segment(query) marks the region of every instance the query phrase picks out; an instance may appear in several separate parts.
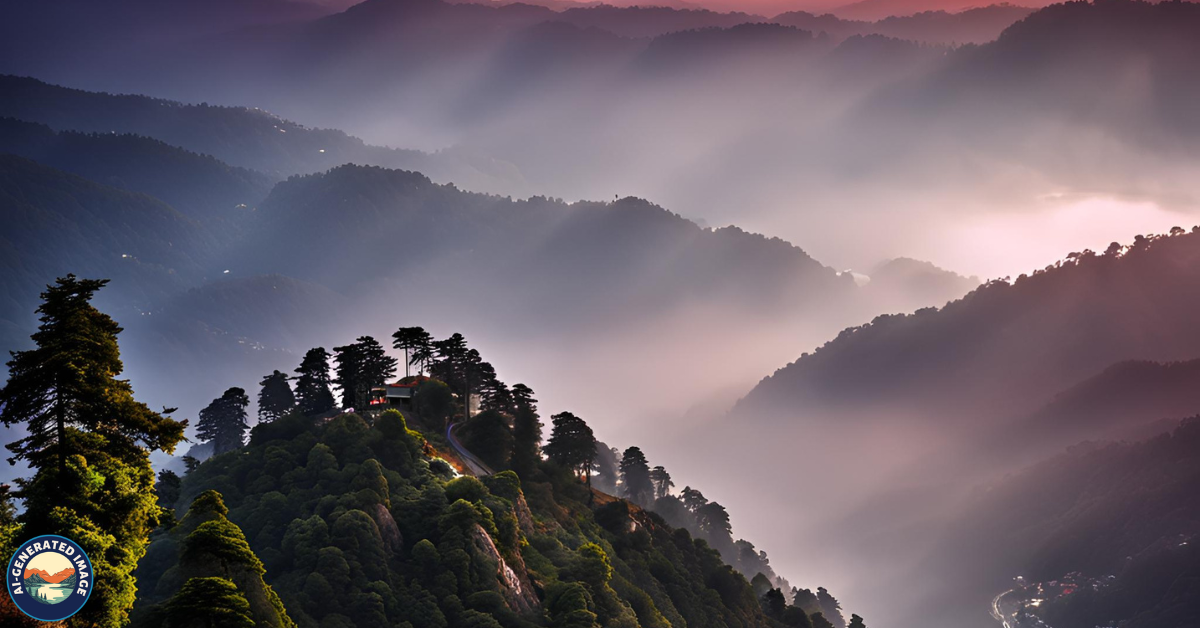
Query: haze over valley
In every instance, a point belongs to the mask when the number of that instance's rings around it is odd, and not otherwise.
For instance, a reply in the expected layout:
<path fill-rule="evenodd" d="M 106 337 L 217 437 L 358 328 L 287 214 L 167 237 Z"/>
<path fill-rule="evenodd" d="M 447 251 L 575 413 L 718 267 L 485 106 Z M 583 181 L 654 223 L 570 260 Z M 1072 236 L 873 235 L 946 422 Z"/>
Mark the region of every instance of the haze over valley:
<path fill-rule="evenodd" d="M 1200 185 L 1200 86 L 1200 4 L 1122 0 L 1015 5 L 905 0 L 616 3 L 577 2 L 56 0 L 0 8 L 0 348 L 11 352 L 0 408 L 15 464 L 1 471 L 0 550 L 42 533 L 80 533 L 54 510 L 108 502 L 87 492 L 41 493 L 66 471 L 68 445 L 109 481 L 122 476 L 91 437 L 128 444 L 129 491 L 145 501 L 106 559 L 130 588 L 93 598 L 75 626 L 189 626 L 188 603 L 216 599 L 261 626 L 452 628 L 752 628 L 1184 628 L 1200 620 L 1191 484 L 1200 401 Z M 214 527 L 249 550 L 237 569 L 185 550 Z M 73 373 L 102 373 L 73 392 L 43 371 L 77 360 Z M 70 422 L 36 419 L 71 398 Z M 85 336 L 115 351 L 68 353 Z M 80 513 L 100 529 L 121 517 Z M 56 340 L 62 323 L 95 325 Z"/>

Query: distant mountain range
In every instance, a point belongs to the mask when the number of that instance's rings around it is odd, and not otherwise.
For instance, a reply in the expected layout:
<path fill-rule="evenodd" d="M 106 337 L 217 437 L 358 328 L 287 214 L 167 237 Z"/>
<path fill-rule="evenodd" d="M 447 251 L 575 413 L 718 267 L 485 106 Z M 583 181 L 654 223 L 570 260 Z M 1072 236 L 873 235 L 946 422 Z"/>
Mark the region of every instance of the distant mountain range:
<path fill-rule="evenodd" d="M 76 572 L 74 568 L 69 567 L 59 571 L 52 575 L 45 571 L 40 569 L 25 569 L 23 579 L 27 582 L 57 584 L 72 578 Z"/>
<path fill-rule="evenodd" d="M 97 301 L 129 330 L 121 339 L 134 375 L 153 389 L 172 392 L 161 402 L 197 409 L 223 387 L 260 378 L 262 372 L 293 368 L 299 353 L 316 344 L 330 345 L 363 333 L 385 335 L 404 318 L 436 319 L 472 333 L 477 342 L 518 343 L 525 351 L 559 351 L 573 342 L 589 369 L 609 370 L 629 358 L 616 348 L 647 349 L 653 359 L 674 360 L 678 350 L 696 351 L 718 326 L 728 342 L 759 347 L 778 330 L 766 351 L 746 354 L 756 362 L 739 372 L 752 374 L 786 356 L 787 346 L 805 346 L 850 322 L 893 307 L 887 301 L 909 289 L 899 285 L 891 295 L 859 289 L 850 276 L 823 265 L 794 245 L 731 227 L 708 229 L 640 198 L 571 203 L 544 197 L 523 199 L 469 192 L 413 171 L 353 164 L 295 177 L 329 159 L 388 160 L 411 157 L 439 162 L 431 155 L 371 147 L 336 131 L 315 131 L 249 108 L 192 106 L 138 96 L 115 96 L 62 88 L 29 79 L 0 76 L 0 114 L 34 119 L 0 118 L 0 167 L 0 189 L 7 228 L 0 241 L 6 280 L 0 306 L 0 340 L 6 348 L 23 347 L 34 324 L 37 296 L 47 281 L 73 271 L 112 279 Z M 662 367 L 672 379 L 643 384 L 648 389 L 695 387 L 697 378 L 712 379 L 714 387 L 749 386 L 694 362 Z M 962 288 L 947 284 L 920 297 L 942 302 L 960 295 Z M 196 384 L 182 392 L 171 383 L 185 379 Z"/>

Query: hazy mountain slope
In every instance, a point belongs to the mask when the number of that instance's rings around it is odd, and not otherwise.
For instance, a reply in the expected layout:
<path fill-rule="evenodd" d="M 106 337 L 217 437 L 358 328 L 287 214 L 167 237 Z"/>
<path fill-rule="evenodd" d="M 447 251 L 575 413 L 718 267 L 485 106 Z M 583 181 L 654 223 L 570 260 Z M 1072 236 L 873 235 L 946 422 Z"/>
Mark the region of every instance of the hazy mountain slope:
<path fill-rule="evenodd" d="M 946 591 L 946 602 L 976 586 L 981 592 L 973 597 L 985 598 L 1011 587 L 1011 577 L 1023 574 L 1029 582 L 1050 581 L 1076 571 L 1096 580 L 1114 574 L 1117 579 L 1094 592 L 1080 591 L 1081 598 L 1068 600 L 1052 611 L 1052 625 L 1073 628 L 1105 624 L 1147 613 L 1129 626 L 1180 627 L 1192 625 L 1195 617 L 1195 602 L 1184 616 L 1166 611 L 1180 600 L 1177 585 L 1196 582 L 1198 558 L 1190 543 L 1200 528 L 1200 509 L 1193 488 L 1200 471 L 1200 423 L 1191 418 L 1169 435 L 1163 435 L 1140 443 L 1080 446 L 1010 477 L 995 481 L 977 495 L 967 513 L 948 529 L 933 565 L 952 584 Z"/>
<path fill-rule="evenodd" d="M 995 40 L 1003 30 L 1032 13 L 1034 9 L 1005 4 L 970 9 L 955 13 L 942 10 L 924 12 L 902 16 L 891 16 L 875 21 L 844 19 L 832 14 L 818 15 L 802 11 L 788 12 L 774 17 L 769 21 L 819 33 L 825 33 L 837 42 L 854 35 L 875 34 L 933 44 L 952 44 L 983 43 Z"/>
<path fill-rule="evenodd" d="M 1143 361 L 1127 361 L 1118 363 L 1056 395 L 1052 401 L 1032 415 L 1003 430 L 1005 436 L 992 441 L 990 447 L 1020 455 L 1023 459 L 1035 458 L 1082 440 L 1126 439 L 1141 434 L 1148 436 L 1169 429 L 1170 421 L 1200 414 L 1200 359 L 1183 362 L 1164 363 Z"/>
<path fill-rule="evenodd" d="M 853 120 L 875 120 L 869 131 L 878 132 L 890 125 L 914 125 L 926 132 L 953 134 L 1039 168 L 1071 175 L 1075 185 L 1100 188 L 1113 177 L 1126 177 L 1124 161 L 1112 157 L 1122 150 L 1152 151 L 1164 160 L 1200 157 L 1191 138 L 1200 132 L 1200 114 L 1178 103 L 1194 101 L 1200 88 L 1188 78 L 1200 55 L 1200 45 L 1192 35 L 1200 24 L 1200 5 L 1188 2 L 1147 3 L 1136 0 L 1094 3 L 1070 2 L 1041 9 L 1006 29 L 994 43 L 963 49 L 948 57 L 948 64 L 929 76 L 885 91 Z M 1175 174 L 1163 167 L 1159 182 L 1136 185 L 1147 193 L 1169 185 L 1166 179 Z M 1058 145 L 1054 150 L 1036 137 L 1048 133 Z M 1087 155 L 1104 145 L 1105 159 Z"/>
<path fill-rule="evenodd" d="M 241 258 L 255 271 L 289 271 L 302 278 L 350 290 L 377 282 L 459 282 L 463 295 L 486 301 L 500 313 L 520 311 L 524 302 L 551 305 L 558 323 L 594 323 L 607 317 L 610 308 L 621 308 L 626 316 L 640 316 L 688 300 L 731 301 L 759 308 L 781 305 L 815 304 L 819 295 L 847 297 L 853 290 L 853 283 L 786 243 L 729 229 L 709 231 L 643 200 L 627 199 L 613 203 L 565 203 L 537 197 L 524 201 L 465 192 L 436 184 L 417 173 L 345 165 L 328 173 L 291 180 L 279 185 L 261 207 Z"/>
<path fill-rule="evenodd" d="M 247 213 L 266 196 L 275 181 L 266 175 L 248 169 L 229 166 L 212 157 L 177 148 L 157 140 L 130 134 L 89 134 L 74 132 L 55 132 L 48 126 L 0 117 L 0 153 L 11 153 L 117 188 L 148 194 L 164 201 L 195 219 L 234 220 Z"/>
<path fill-rule="evenodd" d="M 87 72 L 74 72 L 70 66 L 83 58 L 91 70 L 117 64 L 139 51 L 167 42 L 227 31 L 251 25 L 313 18 L 329 11 L 316 5 L 288 0 L 212 0 L 201 2 L 190 0 L 108 0 L 100 3 L 87 0 L 51 0 L 44 2 L 9 2 L 3 6 L 5 20 L 0 20 L 0 73 L 17 71 L 42 75 L 66 74 L 55 78 L 86 78 Z"/>
<path fill-rule="evenodd" d="M 869 281 L 864 288 L 864 292 L 899 311 L 908 311 L 932 305 L 937 306 L 960 298 L 978 287 L 981 283 L 977 277 L 966 277 L 938 267 L 931 263 L 909 258 L 896 258 L 880 264 L 869 272 Z"/>
<path fill-rule="evenodd" d="M 0 155 L 0 216 L 5 227 L 0 236 L 0 261 L 4 277 L 0 317 L 10 322 L 19 320 L 27 329 L 38 294 L 56 277 L 71 273 L 114 280 L 107 296 L 122 305 L 113 309 L 127 318 L 163 295 L 199 278 L 215 242 L 200 225 L 154 198 L 111 188 L 12 155 Z M 16 347 L 23 339 L 16 336 L 4 338 L 4 349 Z"/>
<path fill-rule="evenodd" d="M 432 176 L 476 185 L 481 189 L 506 192 L 524 187 L 519 174 L 509 165 L 465 152 L 447 152 L 436 155 L 371 145 L 337 130 L 307 128 L 258 109 L 187 104 L 137 95 L 119 95 L 91 92 L 52 85 L 30 78 L 0 75 L 0 115 L 45 124 L 57 130 L 71 130 L 94 133 L 133 133 L 146 136 L 192 151 L 213 156 L 229 164 L 282 177 L 320 171 L 348 162 L 417 169 Z"/>
<path fill-rule="evenodd" d="M 970 405 L 972 423 L 1029 409 L 1095 371 L 1096 365 L 1131 359 L 1177 360 L 1200 355 L 1200 339 L 1189 315 L 1200 306 L 1200 232 L 1182 233 L 1139 239 L 1122 253 L 1118 247 L 1106 255 L 1086 253 L 1012 282 L 994 281 L 940 310 L 925 310 L 909 316 L 884 316 L 863 327 L 848 329 L 822 348 L 769 376 L 739 404 L 742 411 L 789 415 L 821 405 L 864 408 L 879 403 L 934 412 L 954 412 Z"/>

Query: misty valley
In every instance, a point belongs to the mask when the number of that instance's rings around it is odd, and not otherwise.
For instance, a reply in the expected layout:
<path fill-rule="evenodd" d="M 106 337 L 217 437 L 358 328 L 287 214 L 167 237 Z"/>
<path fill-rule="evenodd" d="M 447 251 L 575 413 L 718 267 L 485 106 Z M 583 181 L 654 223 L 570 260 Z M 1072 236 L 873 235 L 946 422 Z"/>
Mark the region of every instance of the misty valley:
<path fill-rule="evenodd" d="M 1200 622 L 1200 317 L 1200 36 L 1200 4 L 1185 1 L 733 0 L 45 0 L 0 6 L 0 431 L 0 554 L 9 559 L 2 627 L 127 628 L 1196 628 Z M 30 554 L 39 538 L 69 541 L 81 554 Z"/>

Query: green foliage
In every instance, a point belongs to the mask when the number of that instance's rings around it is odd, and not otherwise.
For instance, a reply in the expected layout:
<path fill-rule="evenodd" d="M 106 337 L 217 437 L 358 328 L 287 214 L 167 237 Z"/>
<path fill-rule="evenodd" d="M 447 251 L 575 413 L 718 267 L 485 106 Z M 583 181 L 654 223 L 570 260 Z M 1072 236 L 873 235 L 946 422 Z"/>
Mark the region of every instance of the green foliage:
<path fill-rule="evenodd" d="M 640 505 L 646 506 L 651 503 L 655 489 L 647 459 L 641 449 L 637 447 L 629 447 L 624 452 L 619 467 L 624 496 L 631 501 Z"/>
<path fill-rule="evenodd" d="M 296 406 L 296 399 L 292 389 L 288 382 L 288 376 L 277 370 L 265 377 L 260 383 L 261 389 L 258 398 L 258 418 L 260 423 L 267 423 L 277 420 L 292 411 Z"/>
<path fill-rule="evenodd" d="M 253 628 L 256 624 L 250 612 L 250 606 L 244 595 L 231 580 L 219 577 L 190 578 L 167 605 L 165 616 L 165 628 Z"/>
<path fill-rule="evenodd" d="M 453 393 L 447 384 L 436 380 L 428 380 L 419 384 L 414 392 L 413 403 L 414 409 L 426 425 L 436 428 L 444 427 L 454 413 L 454 400 Z"/>
<path fill-rule="evenodd" d="M 365 409 L 368 405 L 370 388 L 382 385 L 395 374 L 397 360 L 387 355 L 378 341 L 369 336 L 361 336 L 352 344 L 334 348 L 336 365 L 336 376 L 333 382 L 340 388 L 342 395 L 342 406 L 348 408 Z"/>
<path fill-rule="evenodd" d="M 248 427 L 246 409 L 249 404 L 249 399 L 244 389 L 237 387 L 231 387 L 220 396 L 199 412 L 199 418 L 197 435 L 201 440 L 211 442 L 213 446 L 213 454 L 217 455 L 235 450 L 243 445 Z"/>
<path fill-rule="evenodd" d="M 552 480 L 542 489 L 522 482 L 512 470 L 484 478 L 442 478 L 433 473 L 403 415 L 389 410 L 370 423 L 352 414 L 272 439 L 255 438 L 241 455 L 212 458 L 183 480 L 182 498 L 199 497 L 176 529 L 157 540 L 154 548 L 179 538 L 178 560 L 140 574 L 161 601 L 193 576 L 221 576 L 224 565 L 240 565 L 241 572 L 260 573 L 251 558 L 256 553 L 288 613 L 301 628 L 324 628 L 328 626 L 439 628 L 530 628 L 534 625 L 640 627 L 765 628 L 770 624 L 745 580 L 721 563 L 714 551 L 641 512 L 625 509 L 618 519 L 639 524 L 600 527 L 587 504 L 588 493 L 571 473 L 549 464 L 539 473 Z M 526 504 L 525 488 L 536 490 L 525 524 L 518 523 L 517 504 Z M 223 521 L 221 499 L 208 488 L 218 487 L 225 492 L 229 521 Z M 196 573 L 187 565 L 200 565 L 213 571 Z"/>
<path fill-rule="evenodd" d="M 486 410 L 465 422 L 457 431 L 457 435 L 465 447 L 493 469 L 503 469 L 508 467 L 514 444 L 514 437 L 506 416 L 495 410 Z"/>
<path fill-rule="evenodd" d="M 511 457 L 511 466 L 521 477 L 532 478 L 541 459 L 542 425 L 537 410 L 537 401 L 533 396 L 533 390 L 524 384 L 518 383 L 511 388 L 514 406 L 512 434 L 513 434 L 513 451 Z"/>
<path fill-rule="evenodd" d="M 312 416 L 322 414 L 334 408 L 335 402 L 331 389 L 332 382 L 329 373 L 329 365 L 330 355 L 322 346 L 308 350 L 297 370 L 295 395 L 299 408 L 306 414 Z"/>
<path fill-rule="evenodd" d="M 552 416 L 553 432 L 544 449 L 550 459 L 565 468 L 573 470 L 587 477 L 590 484 L 592 466 L 597 454 L 597 442 L 591 429 L 583 420 L 569 412 L 563 412 Z"/>
<path fill-rule="evenodd" d="M 80 280 L 69 274 L 42 293 L 41 325 L 33 337 L 36 349 L 13 353 L 8 384 L 0 394 L 0 416 L 7 426 L 22 424 L 30 434 L 8 445 L 15 459 L 28 461 L 35 475 L 19 481 L 26 507 L 20 518 L 25 530 L 66 536 L 80 543 L 91 559 L 98 578 L 88 605 L 71 620 L 71 624 L 116 627 L 125 623 L 137 589 L 132 572 L 145 551 L 150 531 L 158 525 L 161 512 L 154 490 L 154 476 L 147 449 L 171 451 L 182 438 L 186 423 L 166 418 L 136 401 L 128 381 L 115 379 L 122 371 L 116 336 L 121 330 L 117 323 L 90 305 L 92 294 L 107 282 Z M 12 524 L 4 524 L 2 533 L 15 534 Z"/>

